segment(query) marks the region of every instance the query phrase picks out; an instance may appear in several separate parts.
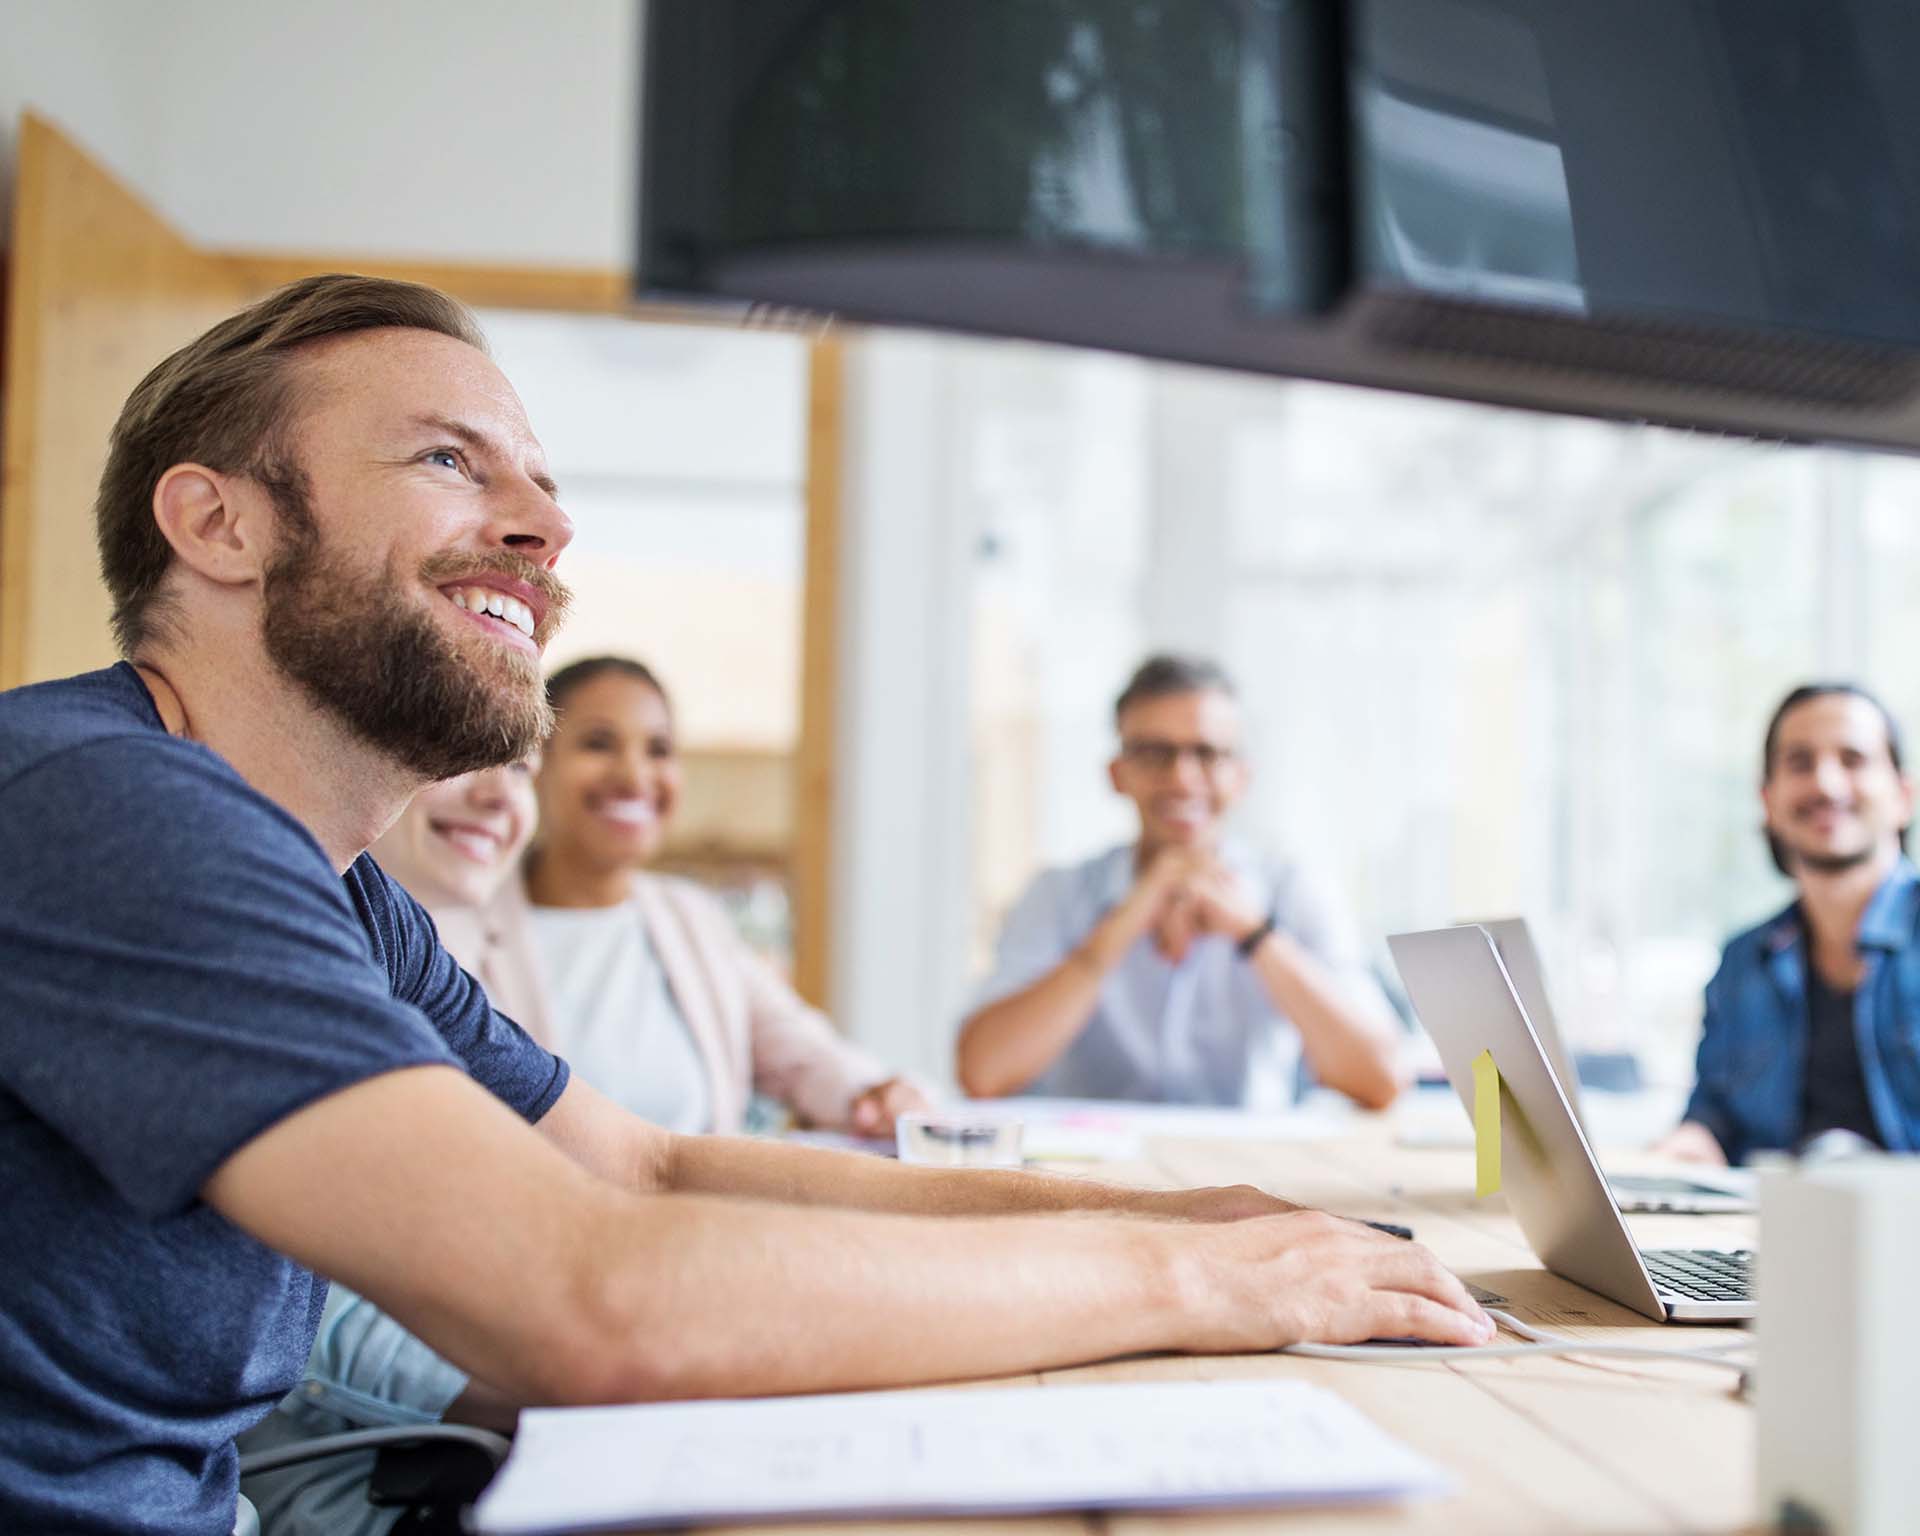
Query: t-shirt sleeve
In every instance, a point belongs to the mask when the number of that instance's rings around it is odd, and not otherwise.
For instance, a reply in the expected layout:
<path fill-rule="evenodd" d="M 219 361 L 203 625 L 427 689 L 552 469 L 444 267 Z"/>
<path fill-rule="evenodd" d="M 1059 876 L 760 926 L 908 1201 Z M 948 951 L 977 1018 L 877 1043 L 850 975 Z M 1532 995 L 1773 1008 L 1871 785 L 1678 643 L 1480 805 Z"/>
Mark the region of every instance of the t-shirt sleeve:
<path fill-rule="evenodd" d="M 280 1119 L 343 1087 L 394 1068 L 459 1061 L 418 1007 L 396 998 L 341 881 L 305 827 L 251 789 L 211 752 L 181 741 L 130 737 L 94 742 L 57 754 L 0 788 L 0 1083 L 135 1208 L 157 1216 L 185 1209 L 228 1156 Z"/>
<path fill-rule="evenodd" d="M 992 971 L 976 991 L 969 1011 L 977 1011 L 1027 988 L 1064 962 L 1084 934 L 1070 933 L 1065 908 L 1064 885 L 1071 872 L 1057 870 L 1040 873 L 1009 911 L 997 940 Z"/>
<path fill-rule="evenodd" d="M 1275 924 L 1324 965 L 1350 1004 L 1390 1019 L 1394 1016 L 1369 961 L 1357 929 L 1345 905 L 1312 872 L 1296 864 L 1279 864 L 1269 871 Z"/>
<path fill-rule="evenodd" d="M 416 1005 L 473 1077 L 530 1122 L 539 1120 L 560 1096 L 568 1080 L 568 1065 L 533 1040 L 518 1024 L 493 1008 L 480 983 L 460 966 L 442 944 L 431 917 L 409 893 L 364 855 L 349 873 L 346 888 L 384 947 L 395 996 Z"/>

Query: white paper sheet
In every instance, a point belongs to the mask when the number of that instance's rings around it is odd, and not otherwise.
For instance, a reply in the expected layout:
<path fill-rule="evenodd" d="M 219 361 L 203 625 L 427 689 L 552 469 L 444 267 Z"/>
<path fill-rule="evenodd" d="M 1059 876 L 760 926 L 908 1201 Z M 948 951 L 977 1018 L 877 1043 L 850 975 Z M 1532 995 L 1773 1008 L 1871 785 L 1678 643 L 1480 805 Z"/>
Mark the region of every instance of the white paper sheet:
<path fill-rule="evenodd" d="M 512 1454 L 472 1516 L 476 1531 L 495 1536 L 797 1517 L 1016 1513 L 1066 1509 L 1263 1505 L 1387 1498 L 1446 1490 L 1447 1477 L 1330 1392 L 1297 1380 L 912 1391 L 607 1408 L 538 1410 L 523 1414 Z"/>

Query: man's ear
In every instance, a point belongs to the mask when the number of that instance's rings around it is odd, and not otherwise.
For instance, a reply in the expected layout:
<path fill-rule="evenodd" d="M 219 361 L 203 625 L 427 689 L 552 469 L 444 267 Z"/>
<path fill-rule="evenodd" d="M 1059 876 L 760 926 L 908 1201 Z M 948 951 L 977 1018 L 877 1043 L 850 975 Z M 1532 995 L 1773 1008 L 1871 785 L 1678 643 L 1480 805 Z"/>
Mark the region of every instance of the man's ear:
<path fill-rule="evenodd" d="M 155 521 L 179 561 L 201 576 L 219 585 L 244 585 L 259 579 L 268 553 L 264 519 L 260 514 L 257 496 L 247 494 L 237 478 L 191 462 L 170 467 L 156 484 L 152 502 Z"/>
<path fill-rule="evenodd" d="M 1115 792 L 1125 795 L 1127 792 L 1123 787 L 1120 781 L 1120 775 L 1122 760 L 1117 756 L 1108 763 L 1109 782 Z"/>

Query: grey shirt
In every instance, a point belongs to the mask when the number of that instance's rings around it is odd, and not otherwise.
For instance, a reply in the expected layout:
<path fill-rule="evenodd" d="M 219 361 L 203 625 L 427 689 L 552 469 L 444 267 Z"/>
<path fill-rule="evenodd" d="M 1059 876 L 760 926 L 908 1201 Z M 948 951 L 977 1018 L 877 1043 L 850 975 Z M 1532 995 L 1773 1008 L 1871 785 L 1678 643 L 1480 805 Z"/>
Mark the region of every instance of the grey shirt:
<path fill-rule="evenodd" d="M 1301 1045 L 1296 1027 L 1276 1009 L 1253 968 L 1224 936 L 1202 936 L 1177 965 L 1160 955 L 1149 936 L 1135 944 L 1105 981 L 1093 1014 L 1069 1047 L 1026 1091 L 1036 1095 L 1218 1105 L 1270 1110 L 1294 1103 L 1300 1082 Z M 1134 881 L 1135 845 L 1126 843 L 1075 866 L 1049 869 L 1034 879 L 1004 922 L 992 973 L 975 997 L 975 1010 L 1020 991 L 1063 963 L 1104 915 L 1123 899 Z M 1357 1007 L 1387 1015 L 1387 1003 L 1367 968 L 1349 920 L 1298 865 L 1230 841 L 1221 846 L 1222 860 L 1246 881 L 1278 927 L 1321 961 Z"/>

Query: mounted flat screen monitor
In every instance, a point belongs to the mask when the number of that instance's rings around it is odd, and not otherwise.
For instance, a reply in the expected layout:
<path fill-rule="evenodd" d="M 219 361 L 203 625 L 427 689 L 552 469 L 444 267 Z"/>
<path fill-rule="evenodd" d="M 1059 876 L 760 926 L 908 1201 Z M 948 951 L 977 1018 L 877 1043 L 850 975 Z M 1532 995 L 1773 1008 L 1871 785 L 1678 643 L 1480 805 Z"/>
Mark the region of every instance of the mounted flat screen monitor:
<path fill-rule="evenodd" d="M 1335 160 L 1341 99 L 1335 11 L 1315 0 L 1249 4 L 1191 0 L 654 0 L 646 41 L 640 279 L 645 290 L 748 298 L 1152 352 L 1184 348 L 1191 325 L 1217 327 L 1235 317 L 1322 310 L 1346 285 L 1345 171 Z"/>
<path fill-rule="evenodd" d="M 644 69 L 639 281 L 642 292 L 755 302 L 1555 409 L 1808 439 L 1920 446 L 1920 91 L 1920 7 L 1903 0 L 950 0 L 650 0 Z"/>

